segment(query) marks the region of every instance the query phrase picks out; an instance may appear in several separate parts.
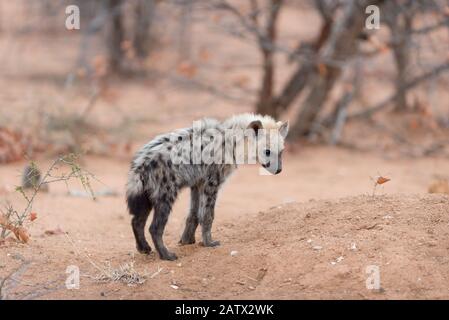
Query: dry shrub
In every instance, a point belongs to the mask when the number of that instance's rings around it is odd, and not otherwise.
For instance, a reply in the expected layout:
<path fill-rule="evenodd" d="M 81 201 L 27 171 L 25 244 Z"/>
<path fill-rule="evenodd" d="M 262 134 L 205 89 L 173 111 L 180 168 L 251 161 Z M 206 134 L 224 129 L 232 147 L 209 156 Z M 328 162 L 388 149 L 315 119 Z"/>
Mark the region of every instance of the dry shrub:
<path fill-rule="evenodd" d="M 16 191 L 25 199 L 26 203 L 25 207 L 20 210 L 15 208 L 11 205 L 7 204 L 4 209 L 0 209 L 0 240 L 5 240 L 9 235 L 11 231 L 20 242 L 25 243 L 29 242 L 29 235 L 25 225 L 26 222 L 32 222 L 37 219 L 37 213 L 31 211 L 36 197 L 41 189 L 45 188 L 49 184 L 59 182 L 66 182 L 73 179 L 79 180 L 85 189 L 94 199 L 94 194 L 90 184 L 90 179 L 93 175 L 81 168 L 77 162 L 78 157 L 74 153 L 69 155 L 60 157 L 55 160 L 42 177 L 33 187 L 30 193 L 26 192 L 22 186 L 16 188 Z M 66 166 L 70 169 L 67 173 L 58 174 L 54 173 L 59 166 Z M 39 171 L 35 163 L 32 162 L 29 166 L 35 171 Z"/>

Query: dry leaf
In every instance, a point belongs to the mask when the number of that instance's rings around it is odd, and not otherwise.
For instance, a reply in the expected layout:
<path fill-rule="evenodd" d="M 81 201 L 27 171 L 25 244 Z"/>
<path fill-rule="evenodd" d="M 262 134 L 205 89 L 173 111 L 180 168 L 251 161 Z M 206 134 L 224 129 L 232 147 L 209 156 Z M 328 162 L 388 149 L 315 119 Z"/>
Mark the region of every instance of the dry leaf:
<path fill-rule="evenodd" d="M 123 40 L 125 41 L 122 41 L 120 45 L 121 49 L 125 51 L 130 49 L 132 48 L 132 44 L 131 41 L 127 40 Z"/>
<path fill-rule="evenodd" d="M 87 72 L 85 68 L 78 68 L 76 71 L 76 75 L 80 78 L 85 78 L 87 74 Z"/>
<path fill-rule="evenodd" d="M 381 185 L 391 180 L 391 179 L 384 177 L 380 176 L 380 178 L 379 176 L 376 182 L 376 184 Z"/>
<path fill-rule="evenodd" d="M 186 61 L 184 61 L 179 64 L 177 68 L 177 72 L 182 75 L 189 78 L 193 78 L 196 74 L 197 70 L 196 66 L 190 62 Z"/>
<path fill-rule="evenodd" d="M 389 48 L 388 44 L 383 43 L 380 41 L 375 37 L 371 36 L 370 38 L 369 36 L 369 42 L 380 52 L 378 53 L 384 54 L 389 52 L 390 50 L 390 46 Z"/>
<path fill-rule="evenodd" d="M 202 62 L 206 62 L 209 61 L 210 57 L 210 55 L 209 51 L 205 48 L 201 48 L 199 52 L 199 57 Z"/>
<path fill-rule="evenodd" d="M 380 47 L 379 45 L 379 49 L 378 47 L 380 53 L 383 54 L 385 54 L 389 52 L 390 50 L 389 46 L 387 45 L 381 45 Z"/>
<path fill-rule="evenodd" d="M 29 240 L 29 236 L 25 228 L 21 227 L 13 227 L 15 228 L 11 228 L 12 233 L 13 232 L 17 239 L 23 243 L 27 243 Z"/>
<path fill-rule="evenodd" d="M 318 71 L 321 76 L 324 77 L 326 76 L 328 71 L 327 70 L 327 66 L 324 64 L 323 63 L 319 63 L 318 66 Z"/>
<path fill-rule="evenodd" d="M 0 215 L 0 225 L 5 226 L 7 226 L 8 225 L 8 221 L 6 217 L 2 215 Z"/>
<path fill-rule="evenodd" d="M 43 233 L 48 236 L 54 235 L 57 235 L 64 234 L 64 231 L 62 229 L 58 228 L 57 229 L 51 230 L 47 230 Z"/>
<path fill-rule="evenodd" d="M 16 227 L 11 224 L 4 216 L 0 216 L 0 223 L 3 227 L 4 228 L 9 230 L 13 232 L 16 238 L 20 241 L 26 244 L 29 240 L 29 236 L 25 228 L 23 227 Z"/>
<path fill-rule="evenodd" d="M 412 130 L 416 130 L 420 127 L 420 123 L 418 119 L 414 118 L 412 119 L 410 119 L 409 124 L 409 128 Z"/>
<path fill-rule="evenodd" d="M 213 22 L 218 23 L 222 20 L 222 15 L 220 14 L 215 14 L 212 18 Z"/>
<path fill-rule="evenodd" d="M 250 81 L 250 79 L 249 77 L 245 75 L 240 75 L 242 76 L 239 76 L 233 80 L 233 84 L 238 87 L 243 88 L 247 87 Z"/>
<path fill-rule="evenodd" d="M 27 243 L 29 240 L 29 236 L 26 229 L 22 227 L 17 227 L 19 228 L 16 228 L 17 233 L 16 237 L 18 234 L 18 239 L 24 243 Z M 16 232 L 15 233 L 16 235 Z"/>
<path fill-rule="evenodd" d="M 33 221 L 37 219 L 37 213 L 35 212 L 31 212 L 30 215 L 29 219 L 31 220 L 29 221 Z"/>

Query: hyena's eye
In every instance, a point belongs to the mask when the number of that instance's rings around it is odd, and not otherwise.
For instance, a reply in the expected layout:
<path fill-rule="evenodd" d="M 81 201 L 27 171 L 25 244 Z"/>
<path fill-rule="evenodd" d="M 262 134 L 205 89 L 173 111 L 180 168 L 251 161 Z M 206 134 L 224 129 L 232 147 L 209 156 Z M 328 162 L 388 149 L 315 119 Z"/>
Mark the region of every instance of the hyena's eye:
<path fill-rule="evenodd" d="M 271 152 L 269 149 L 265 149 L 265 154 L 267 157 L 270 156 Z"/>

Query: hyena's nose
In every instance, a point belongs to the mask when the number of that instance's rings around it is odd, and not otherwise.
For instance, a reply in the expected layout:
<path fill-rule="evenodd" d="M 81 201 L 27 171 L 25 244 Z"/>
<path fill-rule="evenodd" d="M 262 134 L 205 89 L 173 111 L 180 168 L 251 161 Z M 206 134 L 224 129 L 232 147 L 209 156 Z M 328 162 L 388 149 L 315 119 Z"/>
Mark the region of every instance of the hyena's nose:
<path fill-rule="evenodd" d="M 282 168 L 278 168 L 276 172 L 276 174 L 279 174 L 282 170 Z"/>

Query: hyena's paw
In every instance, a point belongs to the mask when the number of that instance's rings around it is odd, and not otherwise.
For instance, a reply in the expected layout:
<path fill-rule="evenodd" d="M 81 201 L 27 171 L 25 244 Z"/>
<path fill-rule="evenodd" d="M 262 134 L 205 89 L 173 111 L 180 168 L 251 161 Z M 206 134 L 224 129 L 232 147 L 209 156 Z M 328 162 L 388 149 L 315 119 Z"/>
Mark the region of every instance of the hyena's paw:
<path fill-rule="evenodd" d="M 195 239 L 194 235 L 193 237 L 184 237 L 184 236 L 180 239 L 179 244 L 182 245 L 188 245 L 193 244 L 196 242 Z"/>
<path fill-rule="evenodd" d="M 149 245 L 143 246 L 142 247 L 138 246 L 137 245 L 137 250 L 139 253 L 148 255 L 151 254 L 152 250 L 150 246 Z"/>
<path fill-rule="evenodd" d="M 216 240 L 210 240 L 212 241 L 205 242 L 201 242 L 201 246 L 202 245 L 205 247 L 216 247 L 221 245 L 220 241 Z"/>
<path fill-rule="evenodd" d="M 160 254 L 160 258 L 163 260 L 173 261 L 178 259 L 177 255 L 174 253 L 167 251 L 166 253 Z"/>

